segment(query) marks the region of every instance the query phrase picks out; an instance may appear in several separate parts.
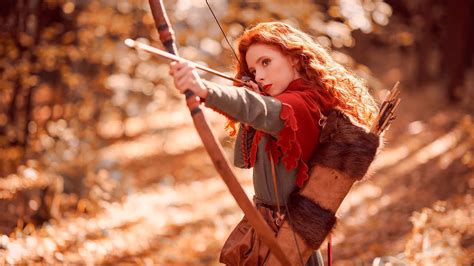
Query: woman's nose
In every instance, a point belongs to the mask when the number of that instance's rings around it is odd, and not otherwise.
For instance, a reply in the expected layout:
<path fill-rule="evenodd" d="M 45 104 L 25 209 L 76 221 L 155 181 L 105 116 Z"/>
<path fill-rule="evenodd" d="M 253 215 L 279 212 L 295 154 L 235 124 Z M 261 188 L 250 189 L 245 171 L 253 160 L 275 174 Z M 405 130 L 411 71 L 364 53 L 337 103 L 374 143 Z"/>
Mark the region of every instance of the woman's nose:
<path fill-rule="evenodd" d="M 262 72 L 256 71 L 255 76 L 255 80 L 258 82 L 262 82 L 264 80 L 264 76 Z"/>

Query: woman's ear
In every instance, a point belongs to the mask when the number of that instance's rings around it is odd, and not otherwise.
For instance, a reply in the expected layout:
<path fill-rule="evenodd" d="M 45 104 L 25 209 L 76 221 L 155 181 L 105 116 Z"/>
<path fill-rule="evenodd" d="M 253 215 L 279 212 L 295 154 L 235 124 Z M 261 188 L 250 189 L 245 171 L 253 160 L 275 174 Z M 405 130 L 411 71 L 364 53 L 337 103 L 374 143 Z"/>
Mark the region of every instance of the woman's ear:
<path fill-rule="evenodd" d="M 300 60 L 298 59 L 300 58 L 295 57 L 291 57 L 292 66 L 295 67 L 297 66 Z"/>
<path fill-rule="evenodd" d="M 296 57 L 291 57 L 291 62 L 293 69 L 297 72 L 295 73 L 301 74 L 302 72 L 302 67 L 300 58 Z"/>

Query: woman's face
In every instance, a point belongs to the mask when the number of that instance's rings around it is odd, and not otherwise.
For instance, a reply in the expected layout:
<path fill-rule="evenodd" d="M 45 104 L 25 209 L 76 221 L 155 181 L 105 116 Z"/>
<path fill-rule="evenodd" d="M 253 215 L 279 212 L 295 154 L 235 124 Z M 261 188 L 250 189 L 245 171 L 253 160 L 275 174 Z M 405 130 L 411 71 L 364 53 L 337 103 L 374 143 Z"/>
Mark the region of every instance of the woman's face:
<path fill-rule="evenodd" d="M 271 45 L 257 43 L 251 45 L 248 49 L 246 55 L 246 60 L 250 73 L 252 73 L 256 81 L 268 95 L 275 96 L 285 91 L 291 81 L 301 77 L 299 73 L 296 70 L 295 66 L 298 61 L 287 55 L 283 54 L 278 47 Z"/>

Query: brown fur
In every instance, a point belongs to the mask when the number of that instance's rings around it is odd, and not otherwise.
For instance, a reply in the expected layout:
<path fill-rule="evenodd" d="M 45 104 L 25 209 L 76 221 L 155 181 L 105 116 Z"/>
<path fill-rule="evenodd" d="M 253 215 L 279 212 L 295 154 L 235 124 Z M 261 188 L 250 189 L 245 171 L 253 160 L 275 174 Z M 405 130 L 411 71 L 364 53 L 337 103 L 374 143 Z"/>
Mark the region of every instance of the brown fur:
<path fill-rule="evenodd" d="M 375 156 L 380 143 L 379 136 L 372 133 L 367 133 L 364 129 L 353 124 L 348 117 L 338 110 L 333 110 L 329 115 L 326 121 L 326 124 L 322 130 L 320 138 L 320 142 L 312 158 L 310 166 L 317 164 L 338 170 L 350 177 L 359 180 L 363 178 Z"/>
<path fill-rule="evenodd" d="M 294 191 L 290 196 L 287 205 L 289 213 L 289 219 L 287 219 L 294 231 L 298 233 L 304 240 L 306 244 L 314 250 L 317 250 L 335 225 L 337 218 L 336 220 L 335 214 L 309 199 L 301 195 Z"/>

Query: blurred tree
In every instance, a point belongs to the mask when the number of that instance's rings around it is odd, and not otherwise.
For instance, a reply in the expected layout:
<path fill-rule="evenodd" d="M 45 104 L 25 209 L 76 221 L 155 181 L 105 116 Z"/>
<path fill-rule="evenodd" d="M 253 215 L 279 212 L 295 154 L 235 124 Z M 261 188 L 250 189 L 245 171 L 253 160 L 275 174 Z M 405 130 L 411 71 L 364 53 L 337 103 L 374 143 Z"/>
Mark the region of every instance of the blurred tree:
<path fill-rule="evenodd" d="M 110 92 L 105 88 L 103 80 L 109 71 L 115 69 L 117 65 L 102 59 L 103 50 L 114 44 L 114 40 L 130 34 L 131 28 L 126 25 L 135 23 L 134 18 L 125 12 L 116 14 L 113 8 L 102 8 L 104 4 L 82 1 L 45 0 L 17 1 L 2 1 L 0 17 L 2 28 L 0 43 L 0 66 L 2 70 L 0 92 L 0 145 L 2 160 L 0 171 L 1 176 L 15 171 L 17 165 L 28 158 L 33 158 L 47 150 L 59 149 L 62 155 L 49 163 L 60 162 L 78 152 L 86 146 L 73 144 L 85 136 L 95 133 L 96 124 L 101 113 L 100 107 L 110 97 Z M 106 24 L 106 20 L 112 13 L 118 20 L 123 19 L 119 25 Z"/>
<path fill-rule="evenodd" d="M 88 197 L 89 191 L 84 187 L 92 187 L 96 182 L 84 183 L 84 176 L 95 176 L 105 164 L 97 160 L 98 148 L 111 138 L 99 130 L 103 119 L 111 113 L 116 113 L 125 116 L 125 110 L 112 101 L 113 91 L 105 85 L 110 73 L 119 72 L 124 65 L 124 60 L 137 61 L 137 57 L 134 52 L 124 56 L 125 47 L 116 47 L 117 42 L 129 36 L 137 35 L 140 30 L 146 29 L 141 19 L 145 11 L 143 1 L 120 1 L 114 4 L 107 1 L 27 0 L 17 1 L 7 0 L 0 4 L 0 23 L 2 27 L 0 36 L 0 178 L 16 172 L 19 165 L 23 164 L 29 159 L 37 159 L 52 172 L 58 173 L 65 177 L 65 190 Z M 150 95 L 130 95 L 129 102 L 136 98 L 149 101 Z"/>
<path fill-rule="evenodd" d="M 472 66 L 472 62 L 474 57 L 474 49 L 470 49 L 474 44 L 474 19 L 471 15 L 474 11 L 474 2 L 469 0 L 449 1 L 432 0 L 410 1 L 399 1 L 387 0 L 387 3 L 391 5 L 397 15 L 410 31 L 414 39 L 414 47 L 417 58 L 417 72 L 415 76 L 417 86 L 432 80 L 443 81 L 447 97 L 453 102 L 457 102 L 466 94 L 467 88 L 463 87 L 465 74 L 468 68 Z"/>
<path fill-rule="evenodd" d="M 442 38 L 443 60 L 443 69 L 446 69 L 443 76 L 447 81 L 448 96 L 451 101 L 460 101 L 464 95 L 466 88 L 462 88 L 466 71 L 472 65 L 472 61 L 474 57 L 474 49 L 471 48 L 474 46 L 474 18 L 472 15 L 474 12 L 474 1 L 464 0 L 456 1 L 445 1 L 446 9 L 446 27 Z"/>

